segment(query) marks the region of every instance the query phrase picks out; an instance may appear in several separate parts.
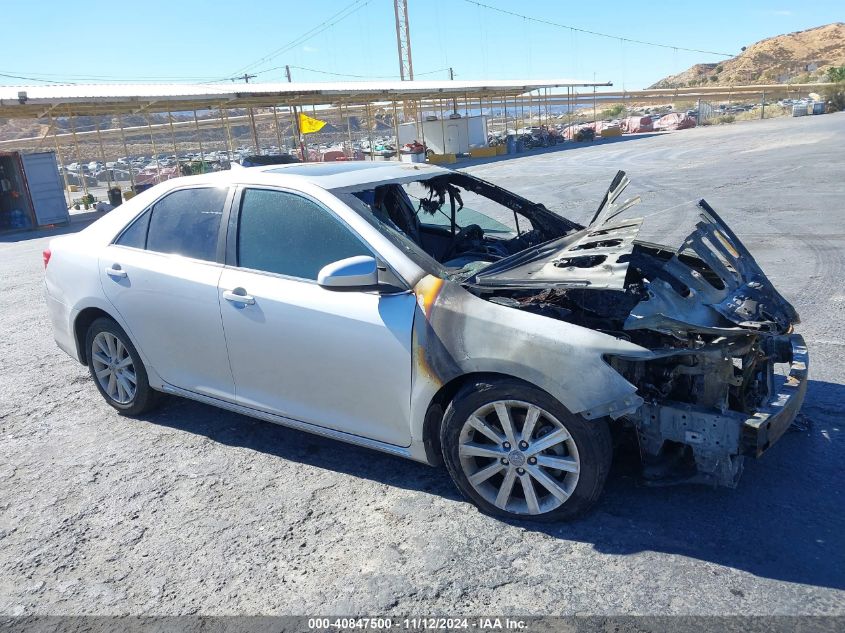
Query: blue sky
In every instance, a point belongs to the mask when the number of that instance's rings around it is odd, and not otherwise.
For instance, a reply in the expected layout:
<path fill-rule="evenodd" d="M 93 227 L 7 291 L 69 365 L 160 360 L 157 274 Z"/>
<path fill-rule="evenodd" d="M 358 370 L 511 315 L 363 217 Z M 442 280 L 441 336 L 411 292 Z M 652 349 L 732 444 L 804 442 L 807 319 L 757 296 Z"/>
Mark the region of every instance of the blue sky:
<path fill-rule="evenodd" d="M 91 83 L 134 80 L 161 81 L 207 81 L 229 77 L 247 67 L 262 81 L 284 81 L 282 65 L 290 64 L 296 81 L 357 80 L 318 72 L 390 78 L 399 78 L 392 0 L 254 0 L 240 3 L 186 0 L 172 1 L 33 1 L 3 0 L 0 11 L 5 28 L 0 43 L 0 73 L 62 82 Z M 464 0 L 408 0 L 414 69 L 418 79 L 447 79 L 445 68 L 452 66 L 458 79 L 576 78 L 612 82 L 619 87 L 641 89 L 665 75 L 685 69 L 694 63 L 718 61 L 724 57 L 630 43 L 541 24 L 483 8 Z M 732 54 L 761 38 L 845 20 L 845 3 L 817 0 L 810 2 L 745 1 L 719 2 L 572 2 L 561 0 L 478 0 L 484 4 L 541 19 L 631 39 Z M 326 21 L 337 23 L 307 39 L 300 37 Z M 0 76 L 0 83 L 18 85 L 38 82 Z M 348 6 L 347 17 L 330 19 Z"/>

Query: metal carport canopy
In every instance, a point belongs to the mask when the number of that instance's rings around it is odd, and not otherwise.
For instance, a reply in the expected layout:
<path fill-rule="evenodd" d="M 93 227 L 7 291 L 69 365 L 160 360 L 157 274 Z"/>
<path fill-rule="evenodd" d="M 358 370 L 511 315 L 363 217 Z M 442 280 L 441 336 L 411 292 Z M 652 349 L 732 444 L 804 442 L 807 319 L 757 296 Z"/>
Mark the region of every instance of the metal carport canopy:
<path fill-rule="evenodd" d="M 170 112 L 225 108 L 263 107 L 293 105 L 363 104 L 367 103 L 464 97 L 475 99 L 514 97 L 538 90 L 561 88 L 587 88 L 611 86 L 611 82 L 599 83 L 568 79 L 548 80 L 424 81 L 277 83 L 161 84 L 105 84 L 38 86 L 0 86 L 0 118 L 42 118 L 50 115 L 59 117 L 147 112 Z"/>

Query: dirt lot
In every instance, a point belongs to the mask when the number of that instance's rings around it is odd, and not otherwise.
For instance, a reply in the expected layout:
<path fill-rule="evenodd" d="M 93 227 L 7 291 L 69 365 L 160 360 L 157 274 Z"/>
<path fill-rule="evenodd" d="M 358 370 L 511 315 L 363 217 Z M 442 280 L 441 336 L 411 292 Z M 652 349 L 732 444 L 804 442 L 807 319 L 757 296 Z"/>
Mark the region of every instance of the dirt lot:
<path fill-rule="evenodd" d="M 176 399 L 143 421 L 120 417 L 100 399 L 84 368 L 61 353 L 53 343 L 43 302 L 41 252 L 49 238 L 43 232 L 0 239 L 0 614 L 376 614 L 380 613 L 659 614 L 845 614 L 845 514 L 843 452 L 845 277 L 845 209 L 843 205 L 845 114 L 703 128 L 662 136 L 643 135 L 600 145 L 565 147 L 466 168 L 473 173 L 512 188 L 582 221 L 589 216 L 617 168 L 627 169 L 643 202 L 634 213 L 649 216 L 649 236 L 677 243 L 682 234 L 682 203 L 703 196 L 726 217 L 782 292 L 797 305 L 811 353 L 811 383 L 803 413 L 810 430 L 790 432 L 762 460 L 749 464 L 737 490 L 698 487 L 646 488 L 622 468 L 614 474 L 596 511 L 576 523 L 539 527 L 487 518 L 459 498 L 445 472 Z"/>

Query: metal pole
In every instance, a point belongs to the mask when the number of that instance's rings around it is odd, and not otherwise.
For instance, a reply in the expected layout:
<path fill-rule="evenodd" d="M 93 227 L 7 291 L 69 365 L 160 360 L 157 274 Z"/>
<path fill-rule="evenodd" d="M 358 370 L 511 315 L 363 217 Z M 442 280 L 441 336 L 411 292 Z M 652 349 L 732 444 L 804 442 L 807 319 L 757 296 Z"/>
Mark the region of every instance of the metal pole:
<path fill-rule="evenodd" d="M 440 119 L 441 129 L 441 140 L 443 148 L 443 154 L 447 154 L 446 149 L 445 128 L 443 118 L 443 109 L 442 98 L 438 99 Z M 479 103 L 480 105 L 480 98 Z"/>
<path fill-rule="evenodd" d="M 234 146 L 231 134 L 228 112 L 221 106 L 219 110 L 223 119 L 225 129 L 227 137 L 227 156 L 230 162 L 234 160 L 235 155 Z"/>
<path fill-rule="evenodd" d="M 111 189 L 112 187 L 112 180 L 110 171 L 106 164 L 106 158 L 102 141 L 99 124 L 95 122 L 95 125 L 97 136 L 100 152 L 102 162 L 107 175 L 108 188 Z"/>
<path fill-rule="evenodd" d="M 348 138 L 349 148 L 349 157 L 354 159 L 355 153 L 354 155 L 353 140 L 351 126 L 351 120 L 349 112 L 349 106 L 347 102 L 346 107 L 346 117 Z"/>
<path fill-rule="evenodd" d="M 144 116 L 149 130 L 149 133 L 155 159 L 156 167 L 157 178 L 159 183 L 161 182 L 161 178 L 160 161 L 158 155 L 157 146 L 155 142 L 153 133 L 149 118 L 145 112 Z"/>
<path fill-rule="evenodd" d="M 596 113 L 596 88 L 597 87 L 593 86 L 593 120 L 595 123 L 597 114 Z"/>
<path fill-rule="evenodd" d="M 134 173 L 131 161 L 131 157 L 128 149 L 125 137 L 124 132 L 121 115 L 118 113 L 117 118 L 121 134 L 122 143 L 123 145 L 127 160 L 129 160 L 129 170 L 131 187 L 134 193 L 135 184 Z"/>
<path fill-rule="evenodd" d="M 260 144 L 258 138 L 253 108 L 250 106 L 248 109 L 248 115 L 250 120 L 253 137 L 255 148 L 256 156 L 261 154 Z M 245 73 L 243 76 L 245 83 L 249 84 L 249 79 L 254 78 L 256 75 L 250 75 Z"/>
<path fill-rule="evenodd" d="M 69 184 L 67 176 L 67 171 L 64 164 L 64 160 L 61 152 L 56 131 L 55 122 L 51 113 L 50 118 L 50 126 L 53 132 L 53 137 L 55 144 L 57 156 L 59 163 L 62 167 L 61 171 L 65 187 L 65 201 L 68 206 Z"/>
<path fill-rule="evenodd" d="M 291 105 L 293 128 L 296 134 L 294 141 L 295 146 L 298 145 L 302 154 L 303 162 L 308 162 L 307 148 L 303 140 L 303 136 L 300 130 L 299 121 L 299 117 L 296 105 Z M 292 83 L 292 77 L 289 65 L 285 65 L 285 70 L 288 83 Z"/>
<path fill-rule="evenodd" d="M 453 97 L 452 101 L 453 107 L 453 112 L 457 114 L 457 101 L 456 97 Z M 449 69 L 449 78 L 452 82 L 454 79 L 454 74 L 453 69 L 451 66 Z"/>
<path fill-rule="evenodd" d="M 400 150 L 399 131 L 399 125 L 397 111 L 397 105 L 395 99 L 392 104 L 393 108 L 393 116 L 396 139 L 395 143 L 396 149 L 396 160 L 399 161 L 401 160 L 399 150 Z"/>
<path fill-rule="evenodd" d="M 427 147 L 425 139 L 424 126 L 424 120 L 423 103 L 421 98 L 419 101 L 418 115 L 419 121 L 419 126 L 418 133 L 419 131 L 420 141 L 424 148 L 425 161 L 427 158 Z"/>
<path fill-rule="evenodd" d="M 282 142 L 281 129 L 280 131 L 279 123 L 276 106 L 273 106 L 272 108 L 277 139 L 278 144 L 279 152 L 281 152 L 283 143 Z"/>
<path fill-rule="evenodd" d="M 87 183 L 84 172 L 83 173 L 81 162 L 82 162 L 77 139 L 75 125 L 73 121 L 73 116 L 69 116 L 69 122 L 71 126 L 72 136 L 76 154 L 78 167 L 77 172 L 83 188 L 83 195 L 87 198 L 88 194 Z"/>
<path fill-rule="evenodd" d="M 538 88 L 538 126 L 542 126 L 543 122 L 542 105 L 542 93 Z"/>
<path fill-rule="evenodd" d="M 180 176 L 182 174 L 181 169 L 178 153 L 178 148 L 175 135 L 175 130 L 174 130 L 172 113 L 168 110 L 168 118 L 175 161 L 176 161 L 177 170 Z"/>
<path fill-rule="evenodd" d="M 764 119 L 765 105 L 765 90 L 762 91 L 761 104 L 761 114 L 760 116 L 761 120 Z"/>
<path fill-rule="evenodd" d="M 370 105 L 368 102 L 366 105 L 367 127 L 367 132 L 368 140 L 370 151 L 370 160 L 374 162 L 374 149 L 372 139 L 372 122 L 370 112 Z"/>
<path fill-rule="evenodd" d="M 197 113 L 195 109 L 193 111 L 193 116 L 195 123 L 195 127 L 197 134 L 197 139 L 199 146 L 201 161 L 201 167 L 203 174 L 205 171 L 204 152 L 200 134 L 200 130 L 198 122 Z"/>

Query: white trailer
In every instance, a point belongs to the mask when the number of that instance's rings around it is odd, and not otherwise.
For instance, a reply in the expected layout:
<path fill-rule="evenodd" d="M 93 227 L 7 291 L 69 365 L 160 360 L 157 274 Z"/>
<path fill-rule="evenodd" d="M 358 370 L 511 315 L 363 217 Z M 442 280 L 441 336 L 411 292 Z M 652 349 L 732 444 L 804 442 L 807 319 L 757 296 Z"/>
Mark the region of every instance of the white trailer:
<path fill-rule="evenodd" d="M 438 154 L 462 154 L 467 153 L 474 148 L 485 147 L 487 143 L 487 116 L 471 116 L 467 117 L 453 115 L 442 119 L 431 117 L 423 122 L 422 133 L 418 129 L 418 123 L 414 122 L 404 123 L 399 126 L 399 142 L 400 146 L 415 140 L 419 141 Z"/>

